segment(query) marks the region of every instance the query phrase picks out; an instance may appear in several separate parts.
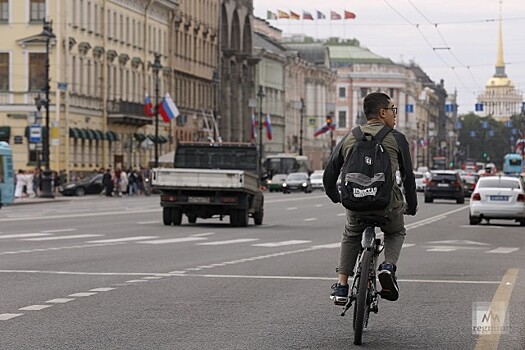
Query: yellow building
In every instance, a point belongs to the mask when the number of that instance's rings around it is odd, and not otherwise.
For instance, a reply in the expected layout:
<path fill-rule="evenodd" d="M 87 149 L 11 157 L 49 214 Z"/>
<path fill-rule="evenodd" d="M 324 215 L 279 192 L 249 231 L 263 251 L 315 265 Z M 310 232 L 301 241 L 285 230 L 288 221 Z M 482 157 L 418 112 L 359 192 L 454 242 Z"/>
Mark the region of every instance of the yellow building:
<path fill-rule="evenodd" d="M 190 140 L 202 138 L 202 122 L 196 117 L 197 113 L 214 109 L 214 96 L 213 73 L 217 67 L 218 0 L 195 1 L 189 0 L 36 0 L 18 1 L 0 0 L 0 34 L 3 38 L 0 51 L 0 136 L 13 145 L 15 168 L 29 169 L 45 163 L 45 146 L 41 149 L 35 141 L 34 124 L 46 125 L 46 115 L 49 114 L 49 167 L 54 170 L 65 169 L 69 172 L 85 173 L 104 167 L 133 167 L 146 166 L 156 158 L 155 143 L 160 156 L 172 150 L 175 138 Z M 147 117 L 144 112 L 145 95 L 149 94 L 154 104 L 169 92 L 181 112 L 181 117 L 168 123 L 163 122 L 159 115 L 159 130 L 155 130 L 155 117 Z M 46 108 L 46 75 L 49 71 L 49 113 Z M 155 54 L 159 54 L 159 73 L 152 68 L 155 58 Z M 46 33 L 44 19 L 50 22 Z"/>

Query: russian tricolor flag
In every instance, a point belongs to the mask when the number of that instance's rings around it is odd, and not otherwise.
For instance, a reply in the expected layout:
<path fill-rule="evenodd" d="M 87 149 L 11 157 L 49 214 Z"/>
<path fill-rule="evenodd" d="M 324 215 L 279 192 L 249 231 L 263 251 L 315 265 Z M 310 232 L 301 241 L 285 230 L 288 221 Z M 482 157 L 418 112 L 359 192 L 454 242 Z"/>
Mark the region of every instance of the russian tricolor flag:
<path fill-rule="evenodd" d="M 151 100 L 148 94 L 146 94 L 145 98 L 144 107 L 144 111 L 145 115 L 150 117 L 155 116 L 155 113 L 153 109 L 153 105 Z"/>
<path fill-rule="evenodd" d="M 265 119 L 263 123 L 263 126 L 266 127 L 267 136 L 268 140 L 272 140 L 272 128 L 269 114 L 266 114 Z"/>
<path fill-rule="evenodd" d="M 169 122 L 180 114 L 179 111 L 169 93 L 166 93 L 166 94 L 162 101 L 159 105 L 159 112 L 163 118 L 164 122 Z"/>

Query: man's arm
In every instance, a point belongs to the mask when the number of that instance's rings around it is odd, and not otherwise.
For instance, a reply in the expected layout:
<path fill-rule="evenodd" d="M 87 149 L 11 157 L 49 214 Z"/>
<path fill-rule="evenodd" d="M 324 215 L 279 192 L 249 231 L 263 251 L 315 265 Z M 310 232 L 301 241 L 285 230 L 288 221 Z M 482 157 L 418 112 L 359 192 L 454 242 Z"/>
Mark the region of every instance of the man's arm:
<path fill-rule="evenodd" d="M 336 145 L 324 170 L 323 179 L 323 183 L 325 190 L 326 195 L 335 203 L 339 203 L 341 201 L 339 192 L 337 188 L 337 181 L 339 177 L 341 168 L 344 162 L 344 158 L 342 154 L 342 147 L 344 142 L 348 136 L 347 135 Z"/>
<path fill-rule="evenodd" d="M 406 214 L 411 215 L 415 215 L 417 211 L 417 204 L 418 206 L 415 181 L 415 177 L 413 171 L 412 165 L 409 145 L 407 140 L 405 136 L 398 132 L 393 133 L 393 134 L 397 142 L 399 150 L 399 166 L 402 180 L 404 188 L 404 192 L 407 204 Z"/>

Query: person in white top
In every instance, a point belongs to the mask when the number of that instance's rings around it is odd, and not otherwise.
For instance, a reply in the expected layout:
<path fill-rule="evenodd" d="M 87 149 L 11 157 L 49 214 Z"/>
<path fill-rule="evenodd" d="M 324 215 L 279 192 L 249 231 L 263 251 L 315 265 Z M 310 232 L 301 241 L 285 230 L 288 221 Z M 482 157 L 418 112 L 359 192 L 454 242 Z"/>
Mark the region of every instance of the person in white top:
<path fill-rule="evenodd" d="M 17 174 L 16 177 L 15 197 L 16 198 L 23 198 L 24 196 L 24 186 L 28 187 L 24 170 L 20 169 Z"/>

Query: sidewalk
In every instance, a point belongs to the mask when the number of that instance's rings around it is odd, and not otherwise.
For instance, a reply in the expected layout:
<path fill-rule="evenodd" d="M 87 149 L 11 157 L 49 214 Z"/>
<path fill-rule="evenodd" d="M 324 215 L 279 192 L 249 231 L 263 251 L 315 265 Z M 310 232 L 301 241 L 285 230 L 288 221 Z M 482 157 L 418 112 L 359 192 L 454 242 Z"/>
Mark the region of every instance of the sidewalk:
<path fill-rule="evenodd" d="M 16 198 L 13 202 L 9 204 L 9 206 L 24 205 L 30 204 L 49 203 L 53 203 L 70 201 L 71 199 L 72 198 L 62 196 L 61 194 L 55 194 L 55 198 L 42 198 L 36 197 Z"/>

